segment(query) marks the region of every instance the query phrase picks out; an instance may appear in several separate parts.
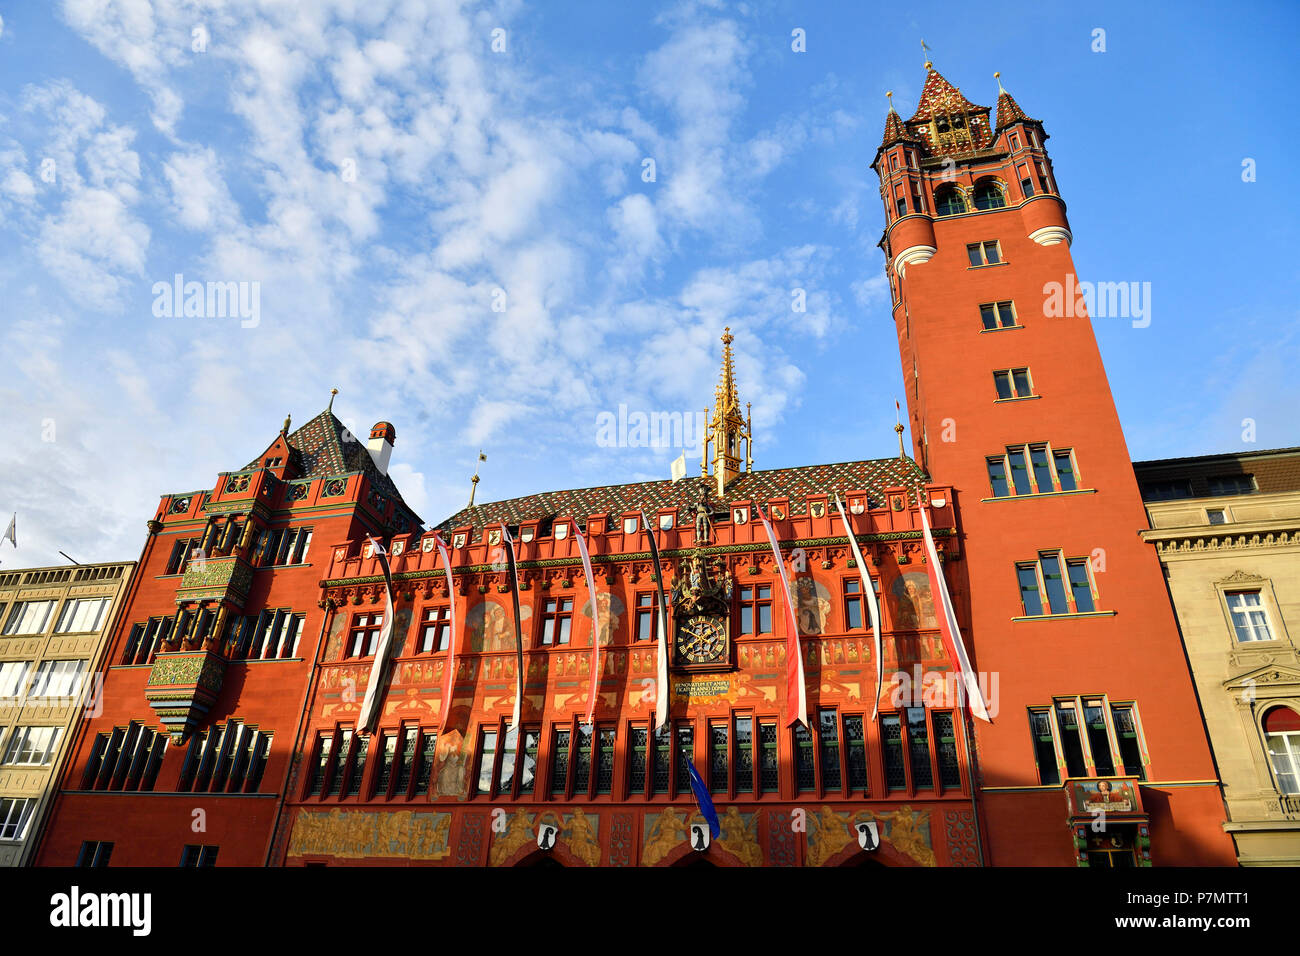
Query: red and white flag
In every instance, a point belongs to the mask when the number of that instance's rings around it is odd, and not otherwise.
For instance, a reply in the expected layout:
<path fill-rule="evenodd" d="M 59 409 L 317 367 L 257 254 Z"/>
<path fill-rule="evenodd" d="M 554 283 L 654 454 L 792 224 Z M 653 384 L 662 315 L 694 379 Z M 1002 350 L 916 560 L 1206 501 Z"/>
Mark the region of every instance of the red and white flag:
<path fill-rule="evenodd" d="M 883 649 L 880 627 L 880 613 L 875 591 L 858 543 L 837 491 L 835 501 L 855 561 L 858 567 L 867 608 L 870 613 L 874 638 L 876 667 L 876 689 L 873 705 L 872 721 L 878 714 L 878 703 L 882 688 L 884 676 Z"/>
<path fill-rule="evenodd" d="M 574 534 L 582 562 L 591 609 L 592 627 L 592 650 L 589 692 L 589 704 L 585 724 L 589 725 L 593 723 L 598 689 L 600 669 L 600 619 L 592 567 L 585 532 L 579 529 L 574 521 Z"/>
<path fill-rule="evenodd" d="M 938 621 L 946 648 L 957 667 L 966 692 L 967 702 L 973 715 L 987 722 L 991 722 L 977 678 L 971 667 L 949 595 L 928 520 L 924 493 L 918 488 L 918 501 L 923 527 L 929 577 L 933 594 L 937 597 L 941 611 Z"/>
<path fill-rule="evenodd" d="M 669 720 L 670 691 L 668 671 L 667 618 L 663 597 L 664 580 L 662 567 L 654 531 L 643 508 L 640 512 L 643 528 L 649 540 L 649 545 L 655 576 L 655 604 L 658 626 L 656 688 L 656 710 L 655 723 L 656 727 L 665 727 Z"/>
<path fill-rule="evenodd" d="M 439 733 L 444 732 L 452 707 L 453 684 L 456 665 L 456 651 L 459 634 L 456 612 L 456 594 L 454 589 L 453 574 L 448 550 L 442 538 L 435 534 L 434 539 L 443 567 L 449 602 L 449 625 L 448 654 L 444 666 L 444 682 L 442 698 L 442 707 L 439 724 Z"/>
<path fill-rule="evenodd" d="M 378 559 L 385 580 L 386 592 L 386 602 L 384 616 L 366 689 L 357 723 L 357 731 L 364 733 L 372 733 L 378 720 L 386 678 L 392 641 L 394 608 L 391 572 L 385 548 L 368 534 L 367 539 L 372 547 L 372 552 Z"/>
<path fill-rule="evenodd" d="M 514 704 L 511 720 L 506 729 L 508 733 L 516 729 L 520 723 L 523 692 L 523 678 L 524 664 L 522 646 L 522 635 L 516 553 L 513 539 L 504 523 L 501 524 L 503 539 L 507 546 L 508 569 L 511 585 L 516 643 L 516 684 Z"/>
<path fill-rule="evenodd" d="M 791 598 L 789 584 L 784 564 L 773 528 L 762 508 L 757 509 L 766 530 L 782 585 L 782 601 L 786 614 L 787 707 L 793 706 L 795 711 L 787 722 L 787 727 L 799 723 L 808 729 L 806 685 L 799 632 Z"/>

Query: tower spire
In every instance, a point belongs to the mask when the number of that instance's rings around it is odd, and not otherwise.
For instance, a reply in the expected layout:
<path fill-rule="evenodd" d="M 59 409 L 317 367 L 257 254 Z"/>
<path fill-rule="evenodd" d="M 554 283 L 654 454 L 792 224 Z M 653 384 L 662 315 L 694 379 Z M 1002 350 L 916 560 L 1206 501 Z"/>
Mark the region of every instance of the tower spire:
<path fill-rule="evenodd" d="M 723 345 L 722 367 L 715 391 L 715 402 L 711 417 L 707 423 L 702 452 L 702 473 L 707 474 L 706 466 L 710 443 L 712 443 L 714 472 L 719 496 L 723 495 L 725 486 L 740 473 L 740 442 L 745 441 L 745 472 L 752 471 L 752 421 L 747 404 L 747 416 L 741 417 L 732 348 L 733 337 L 728 326 L 721 338 Z"/>

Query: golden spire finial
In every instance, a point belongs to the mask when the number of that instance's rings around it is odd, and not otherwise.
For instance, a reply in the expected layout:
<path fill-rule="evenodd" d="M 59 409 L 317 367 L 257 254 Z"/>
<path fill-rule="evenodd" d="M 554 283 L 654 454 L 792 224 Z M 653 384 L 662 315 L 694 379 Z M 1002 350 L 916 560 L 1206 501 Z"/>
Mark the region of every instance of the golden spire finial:
<path fill-rule="evenodd" d="M 473 508 L 478 483 L 481 480 L 478 473 L 479 467 L 479 463 L 486 461 L 486 456 L 481 450 L 479 451 L 474 474 L 472 478 L 472 489 L 467 508 Z"/>
<path fill-rule="evenodd" d="M 921 45 L 923 53 L 923 57 L 925 58 L 925 68 L 928 70 L 932 69 L 933 65 L 929 55 L 929 51 L 930 49 L 923 39 L 921 39 Z"/>
<path fill-rule="evenodd" d="M 740 442 L 746 442 L 746 471 L 752 467 L 752 455 L 749 443 L 751 431 L 748 420 L 740 416 L 732 347 L 734 337 L 727 326 L 721 338 L 723 345 L 723 359 L 720 379 L 715 390 L 715 403 L 711 420 L 707 420 L 702 465 L 704 471 L 708 456 L 709 443 L 713 446 L 713 464 L 719 495 L 723 494 L 726 484 L 740 472 Z"/>
<path fill-rule="evenodd" d="M 994 76 L 998 83 L 999 93 L 1002 94 L 1006 92 L 1000 80 L 1000 71 L 994 73 Z"/>
<path fill-rule="evenodd" d="M 286 415 L 286 418 L 283 424 L 282 429 L 282 434 L 287 434 L 290 427 L 291 419 L 291 415 Z"/>
<path fill-rule="evenodd" d="M 338 388 L 332 388 L 330 392 L 331 396 L 326 410 L 332 413 L 332 405 L 334 398 L 338 393 Z"/>
<path fill-rule="evenodd" d="M 894 107 L 892 101 L 893 91 L 886 91 L 886 96 L 889 103 L 889 109 L 892 113 L 894 111 Z"/>

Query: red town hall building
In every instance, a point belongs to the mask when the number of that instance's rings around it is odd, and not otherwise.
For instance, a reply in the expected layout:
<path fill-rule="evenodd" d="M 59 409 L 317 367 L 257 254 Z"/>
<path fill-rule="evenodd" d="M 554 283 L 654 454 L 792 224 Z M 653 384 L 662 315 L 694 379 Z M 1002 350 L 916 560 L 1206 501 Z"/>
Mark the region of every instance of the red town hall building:
<path fill-rule="evenodd" d="M 50 866 L 110 858 L 112 865 L 675 865 L 1233 865 L 1219 786 L 1156 556 L 1140 541 L 1144 511 L 1088 317 L 1044 317 L 1044 285 L 1072 275 L 1069 227 L 1045 148 L 1046 132 L 1003 91 L 993 117 L 930 69 L 916 114 L 906 121 L 891 109 L 876 160 L 886 212 L 885 250 L 915 456 L 755 471 L 727 336 L 700 477 L 551 492 L 468 507 L 426 532 L 387 475 L 395 430 L 381 421 L 364 447 L 327 410 L 292 433 L 288 424 L 259 457 L 207 490 L 163 496 L 107 654 L 102 713 L 80 726 L 37 860 Z M 973 721 L 955 690 L 922 535 L 918 498 L 927 503 L 943 576 L 993 719 Z M 388 606 L 384 572 L 370 537 L 384 545 L 393 581 L 392 647 L 374 728 L 357 728 Z M 787 606 L 797 624 L 810 726 L 790 725 Z M 692 762 L 713 794 L 721 831 L 705 841 L 687 773 Z M 656 590 L 667 602 L 668 688 L 660 688 Z M 870 600 L 834 500 L 842 498 L 877 601 Z M 872 607 L 879 603 L 884 675 L 878 712 Z M 789 581 L 785 589 L 761 517 L 770 517 Z M 588 591 L 577 536 L 588 542 L 596 586 Z M 507 532 L 517 548 L 517 579 L 502 556 Z M 444 574 L 435 534 L 450 547 L 452 581 Z M 656 538 L 664 576 L 657 581 L 648 534 Z M 668 690 L 668 721 L 656 722 L 659 693 Z M 590 669 L 597 648 L 600 666 L 593 706 Z M 515 649 L 516 593 L 523 654 Z"/>

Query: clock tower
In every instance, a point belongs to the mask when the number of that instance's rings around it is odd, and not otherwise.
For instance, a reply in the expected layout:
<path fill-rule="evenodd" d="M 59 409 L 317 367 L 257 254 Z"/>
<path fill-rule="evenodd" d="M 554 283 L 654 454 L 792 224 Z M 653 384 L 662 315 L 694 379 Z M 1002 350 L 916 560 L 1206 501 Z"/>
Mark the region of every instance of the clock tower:
<path fill-rule="evenodd" d="M 1065 204 L 1046 146 L 1047 132 L 999 84 L 996 110 L 975 104 L 928 63 L 915 115 L 906 120 L 890 106 L 873 166 L 879 177 L 886 224 L 882 238 L 916 460 L 935 481 L 953 485 L 963 557 L 953 569 L 968 597 L 972 664 L 998 691 L 992 724 L 976 722 L 982 812 L 993 866 L 1076 861 L 1077 829 L 1090 821 L 1082 808 L 1068 815 L 1061 791 L 1111 777 L 1145 792 L 1144 781 L 1180 781 L 1150 800 L 1150 818 L 1122 825 L 1112 835 L 1131 842 L 1149 839 L 1157 863 L 1233 862 L 1214 767 L 1157 556 L 1138 537 L 1148 522 L 1090 318 L 1081 297 L 1064 311 L 1055 307 L 1062 289 L 1078 289 Z M 1130 348 L 1148 344 L 1134 322 Z"/>

